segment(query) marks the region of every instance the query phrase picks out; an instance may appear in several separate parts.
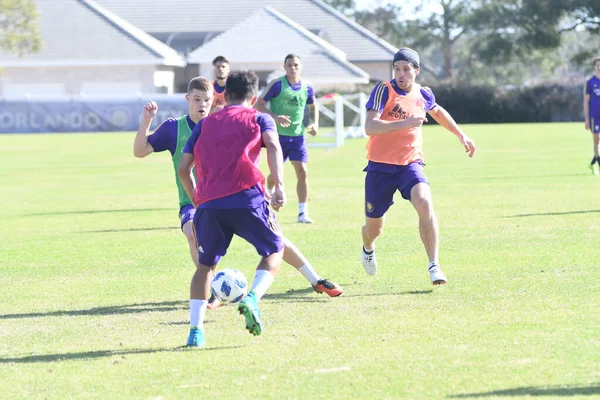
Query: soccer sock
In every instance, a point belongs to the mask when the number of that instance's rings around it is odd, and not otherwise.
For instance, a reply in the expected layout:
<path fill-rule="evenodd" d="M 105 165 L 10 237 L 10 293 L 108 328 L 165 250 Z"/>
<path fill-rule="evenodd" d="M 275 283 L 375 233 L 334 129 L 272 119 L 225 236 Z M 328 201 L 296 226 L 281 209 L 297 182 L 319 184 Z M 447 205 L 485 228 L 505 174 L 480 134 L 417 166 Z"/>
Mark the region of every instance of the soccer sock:
<path fill-rule="evenodd" d="M 261 299 L 268 289 L 274 280 L 274 276 L 268 271 L 264 270 L 257 270 L 255 274 L 254 279 L 251 290 L 255 293 L 257 301 Z"/>
<path fill-rule="evenodd" d="M 299 203 L 299 214 L 303 214 L 307 213 L 308 209 L 308 204 L 306 203 Z"/>
<path fill-rule="evenodd" d="M 590 165 L 593 165 L 594 163 L 599 162 L 600 165 L 600 162 L 597 157 L 594 157 L 591 162 Z"/>
<path fill-rule="evenodd" d="M 371 249 L 367 250 L 363 245 L 363 252 L 368 255 L 369 255 L 373 254 L 374 250 L 374 245 Z"/>
<path fill-rule="evenodd" d="M 430 269 L 435 266 L 439 266 L 439 263 L 436 261 L 431 261 L 430 263 L 429 261 L 428 269 Z"/>
<path fill-rule="evenodd" d="M 308 261 L 307 263 L 297 270 L 310 282 L 310 284 L 313 286 L 317 285 L 318 281 L 322 279 L 321 278 L 314 270 Z"/>
<path fill-rule="evenodd" d="M 203 325 L 206 311 L 208 302 L 207 300 L 190 299 L 190 327 L 199 329 L 203 331 Z"/>

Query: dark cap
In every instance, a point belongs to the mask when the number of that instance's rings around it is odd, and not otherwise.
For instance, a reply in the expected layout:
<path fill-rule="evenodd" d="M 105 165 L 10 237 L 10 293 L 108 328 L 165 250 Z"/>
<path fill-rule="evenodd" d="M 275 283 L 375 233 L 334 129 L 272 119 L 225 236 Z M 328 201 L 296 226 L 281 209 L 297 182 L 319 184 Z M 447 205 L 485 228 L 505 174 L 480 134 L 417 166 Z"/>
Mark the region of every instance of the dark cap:
<path fill-rule="evenodd" d="M 398 61 L 406 61 L 411 63 L 417 68 L 419 68 L 420 60 L 418 53 L 412 49 L 408 48 L 401 48 L 394 56 L 393 62 L 394 64 Z"/>

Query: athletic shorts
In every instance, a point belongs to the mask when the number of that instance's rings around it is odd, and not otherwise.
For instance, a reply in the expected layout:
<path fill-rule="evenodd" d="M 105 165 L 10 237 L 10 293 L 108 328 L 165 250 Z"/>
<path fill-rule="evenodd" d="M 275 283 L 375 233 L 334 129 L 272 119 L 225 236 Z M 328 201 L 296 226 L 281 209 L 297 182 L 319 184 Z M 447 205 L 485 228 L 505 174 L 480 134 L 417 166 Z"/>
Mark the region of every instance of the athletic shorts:
<path fill-rule="evenodd" d="M 306 163 L 308 162 L 308 155 L 307 148 L 304 136 L 280 136 L 280 143 L 282 148 L 284 161 L 288 159 L 291 161 L 298 161 Z"/>
<path fill-rule="evenodd" d="M 422 182 L 429 184 L 423 170 L 423 162 L 417 161 L 398 168 L 398 172 L 394 173 L 388 173 L 376 171 L 368 171 L 365 180 L 365 216 L 372 218 L 381 218 L 393 204 L 393 197 L 397 189 L 405 200 L 410 200 L 410 193 L 412 188 L 417 184 Z"/>
<path fill-rule="evenodd" d="M 265 202 L 256 208 L 230 208 L 226 209 L 210 208 L 198 208 L 193 220 L 196 240 L 199 254 L 199 262 L 204 265 L 211 266 L 217 264 L 226 253 L 234 234 L 244 239 L 254 246 L 259 255 L 265 257 L 283 250 L 284 246 L 283 237 L 273 211 L 269 209 L 268 204 Z"/>
<path fill-rule="evenodd" d="M 193 219 L 195 214 L 195 210 L 192 204 L 186 204 L 181 207 L 179 212 L 179 216 L 181 223 L 180 225 L 182 230 L 186 222 L 194 220 Z"/>

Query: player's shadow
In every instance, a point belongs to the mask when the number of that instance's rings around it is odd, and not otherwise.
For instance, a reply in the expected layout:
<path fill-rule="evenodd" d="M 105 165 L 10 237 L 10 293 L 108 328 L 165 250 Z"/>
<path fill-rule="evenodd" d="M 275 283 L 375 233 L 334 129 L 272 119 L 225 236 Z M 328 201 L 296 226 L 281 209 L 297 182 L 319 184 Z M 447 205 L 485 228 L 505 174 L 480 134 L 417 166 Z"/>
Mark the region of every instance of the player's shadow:
<path fill-rule="evenodd" d="M 80 316 L 91 316 L 112 315 L 133 314 L 151 312 L 167 312 L 188 309 L 188 301 L 166 301 L 164 302 L 157 302 L 133 304 L 99 307 L 81 310 L 69 310 L 42 312 L 27 313 L 7 314 L 0 315 L 0 320 L 7 319 L 20 319 L 42 317 Z"/>
<path fill-rule="evenodd" d="M 545 216 L 561 216 L 566 215 L 583 214 L 596 213 L 600 213 L 600 210 L 582 210 L 580 211 L 575 211 L 555 212 L 537 213 L 521 214 L 505 216 L 501 217 L 502 218 L 518 218 L 522 217 Z"/>
<path fill-rule="evenodd" d="M 116 209 L 94 210 L 70 211 L 49 212 L 39 213 L 33 213 L 23 214 L 23 216 L 42 216 L 65 215 L 89 214 L 108 213 L 117 213 L 140 212 L 162 211 L 169 210 L 174 210 L 171 208 L 142 208 L 144 209 L 136 208 L 130 209 Z"/>
<path fill-rule="evenodd" d="M 302 289 L 292 289 L 285 292 L 275 293 L 268 293 L 263 296 L 263 300 L 271 300 L 291 302 L 325 302 L 330 297 L 324 293 L 318 296 L 312 288 L 304 288 Z M 355 297 L 393 296 L 408 295 L 421 295 L 433 293 L 433 289 L 418 291 L 391 292 L 383 293 L 367 293 L 363 294 L 357 293 L 347 293 L 347 287 L 352 285 L 341 285 L 345 290 L 343 294 L 339 296 L 340 298 Z"/>
<path fill-rule="evenodd" d="M 115 361 L 115 363 L 121 362 L 128 355 L 157 353 L 164 352 L 176 352 L 196 350 L 205 351 L 216 351 L 220 350 L 237 349 L 245 346 L 240 345 L 233 346 L 207 347 L 196 349 L 191 349 L 184 346 L 180 346 L 172 348 L 168 348 L 116 350 L 109 350 L 82 352 L 39 355 L 33 355 L 18 357 L 4 358 L 0 358 L 0 364 L 17 363 L 46 363 L 59 362 L 68 360 L 91 359 L 96 359 L 108 357 L 118 357 Z"/>
<path fill-rule="evenodd" d="M 180 230 L 180 228 L 176 226 L 170 226 L 168 227 L 160 227 L 138 228 L 116 229 L 99 230 L 81 231 L 76 233 L 84 234 L 89 233 L 102 233 L 125 232 L 142 232 L 146 231 L 167 230 Z"/>
<path fill-rule="evenodd" d="M 558 386 L 542 387 L 538 386 L 517 388 L 493 391 L 453 395 L 447 396 L 451 398 L 468 398 L 491 397 L 500 397 L 551 396 L 565 397 L 568 396 L 591 396 L 600 394 L 600 384 L 597 384 L 589 386 Z"/>

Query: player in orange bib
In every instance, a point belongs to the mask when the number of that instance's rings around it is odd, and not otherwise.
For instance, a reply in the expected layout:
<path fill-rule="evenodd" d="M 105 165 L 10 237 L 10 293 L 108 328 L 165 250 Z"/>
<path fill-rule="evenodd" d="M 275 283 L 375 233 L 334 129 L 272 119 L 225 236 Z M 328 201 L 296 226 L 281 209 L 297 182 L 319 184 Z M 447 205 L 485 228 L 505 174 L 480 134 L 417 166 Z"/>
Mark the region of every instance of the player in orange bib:
<path fill-rule="evenodd" d="M 213 72 L 215 80 L 212 82 L 214 91 L 213 102 L 212 107 L 210 112 L 213 113 L 222 109 L 226 106 L 225 93 L 225 87 L 227 78 L 230 72 L 230 62 L 223 56 L 217 56 L 212 62 L 213 68 Z"/>
<path fill-rule="evenodd" d="M 448 112 L 436 103 L 431 89 L 419 85 L 414 81 L 419 73 L 420 60 L 417 52 L 408 48 L 402 48 L 396 53 L 393 60 L 394 78 L 388 82 L 382 82 L 375 86 L 367 103 L 367 115 L 365 129 L 368 136 L 367 151 L 368 166 L 364 169 L 367 173 L 365 181 L 365 206 L 366 222 L 362 229 L 363 244 L 362 255 L 362 263 L 367 274 L 374 275 L 377 270 L 377 262 L 375 256 L 375 239 L 382 234 L 384 223 L 384 215 L 393 203 L 393 195 L 399 190 L 403 198 L 410 201 L 418 212 L 420 236 L 429 259 L 428 268 L 432 285 L 442 285 L 448 282 L 438 262 L 438 223 L 434 212 L 429 184 L 423 171 L 422 124 L 427 121 L 426 112 L 443 127 L 456 135 L 464 147 L 469 157 L 473 157 L 476 148 L 474 143 L 460 128 Z"/>

